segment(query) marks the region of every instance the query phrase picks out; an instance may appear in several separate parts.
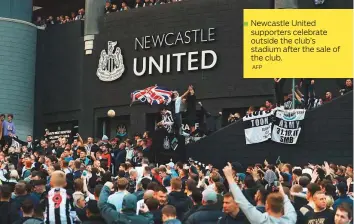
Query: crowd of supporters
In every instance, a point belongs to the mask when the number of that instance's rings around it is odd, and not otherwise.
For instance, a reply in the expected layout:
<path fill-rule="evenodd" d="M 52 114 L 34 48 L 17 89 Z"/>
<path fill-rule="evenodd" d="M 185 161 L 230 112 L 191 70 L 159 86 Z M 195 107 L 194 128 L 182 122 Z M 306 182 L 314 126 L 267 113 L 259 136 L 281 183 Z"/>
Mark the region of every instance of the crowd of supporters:
<path fill-rule="evenodd" d="M 116 12 L 124 11 L 136 8 L 147 7 L 162 4 L 177 2 L 182 1 L 180 0 L 137 0 L 133 1 L 129 0 L 120 1 L 116 1 L 112 0 L 114 1 L 106 1 L 104 11 L 106 14 Z M 79 20 L 84 20 L 85 18 L 85 8 L 80 8 L 77 13 L 73 12 L 72 11 L 70 15 L 61 15 L 56 17 L 50 16 L 46 18 L 42 17 L 43 16 L 38 16 L 34 22 L 37 26 L 46 26 L 58 24 L 63 24 Z"/>
<path fill-rule="evenodd" d="M 179 162 L 160 165 L 151 162 L 149 151 L 152 141 L 147 133 L 142 136 L 137 135 L 132 139 L 121 140 L 117 139 L 108 140 L 106 136 L 97 142 L 90 137 L 84 142 L 79 134 L 70 144 L 66 138 L 61 138 L 53 143 L 48 142 L 45 135 L 40 142 L 33 141 L 32 135 L 24 141 L 17 138 L 11 114 L 6 122 L 2 119 L 3 132 L 0 159 L 1 166 L 0 175 L 0 223 L 96 223 L 131 223 L 142 224 L 179 223 L 194 224 L 217 223 L 221 224 L 232 223 L 270 223 L 303 224 L 324 223 L 347 224 L 352 222 L 353 188 L 353 165 L 342 165 L 325 162 L 321 164 L 308 164 L 302 167 L 281 162 L 278 158 L 272 165 L 266 160 L 262 163 L 246 166 L 238 162 L 228 163 L 222 171 L 210 164 L 206 164 L 190 159 L 185 163 Z"/>
<path fill-rule="evenodd" d="M 133 1 L 129 0 L 124 0 L 126 1 L 116 1 L 108 2 L 107 0 L 105 7 L 105 13 L 108 14 L 108 13 L 124 11 L 136 8 L 147 7 L 161 4 L 165 4 L 169 3 L 178 2 L 182 0 L 137 0 Z"/>
<path fill-rule="evenodd" d="M 0 185 L 0 223 L 96 223 L 155 223 L 184 223 L 188 224 L 201 223 L 263 223 L 296 224 L 330 223 L 341 224 L 352 223 L 353 185 L 353 168 L 351 164 L 345 165 L 325 162 L 321 164 L 309 164 L 302 166 L 282 162 L 278 160 L 271 164 L 266 161 L 248 166 L 239 162 L 228 163 L 222 171 L 210 164 L 204 164 L 191 159 L 187 162 L 174 161 L 163 165 L 155 163 L 158 157 L 152 155 L 153 140 L 147 131 L 141 137 L 138 133 L 131 139 L 117 137 L 110 140 L 106 135 L 96 142 L 91 136 L 84 141 L 78 133 L 72 140 L 62 137 L 53 142 L 49 142 L 48 131 L 39 141 L 30 136 L 25 140 L 18 139 L 13 114 L 2 115 L 0 117 Z M 188 120 L 191 125 L 195 124 L 196 114 L 196 99 L 194 87 L 190 85 L 183 94 L 173 93 L 173 103 L 172 112 L 164 108 L 161 112 L 162 120 L 157 123 L 157 128 L 164 128 L 167 132 L 184 135 L 180 125 L 181 113 L 186 110 Z M 353 90 L 348 79 L 347 80 L 343 93 Z M 266 108 L 271 109 L 271 102 L 266 102 Z"/>
<path fill-rule="evenodd" d="M 77 13 L 73 12 L 72 12 L 70 16 L 68 15 L 61 15 L 56 17 L 50 16 L 49 16 L 46 18 L 39 16 L 38 16 L 34 22 L 36 25 L 41 27 L 44 26 L 48 26 L 58 24 L 63 24 L 68 23 L 79 20 L 84 20 L 85 18 L 85 9 L 81 8 L 82 9 L 79 9 Z"/>
<path fill-rule="evenodd" d="M 295 85 L 295 91 L 294 108 L 299 109 L 305 109 L 310 110 L 332 101 L 336 97 L 331 91 L 326 91 L 324 96 L 316 95 L 315 86 L 315 79 L 302 79 L 298 85 Z M 277 107 L 284 107 L 285 109 L 289 109 L 293 108 L 293 96 L 292 92 L 283 94 L 284 79 L 274 79 L 274 85 L 275 99 L 268 99 L 261 107 L 250 106 L 246 112 L 246 115 L 258 110 L 262 111 L 271 110 Z M 347 93 L 353 91 L 353 83 L 352 79 L 346 79 L 344 84 L 337 80 L 337 84 L 339 88 L 337 96 L 339 96 Z M 230 113 L 228 119 L 228 123 L 232 123 L 241 119 L 240 113 Z"/>
<path fill-rule="evenodd" d="M 141 136 L 137 134 L 133 139 L 122 139 L 116 138 L 109 140 L 107 136 L 96 142 L 90 136 L 85 142 L 78 133 L 70 143 L 64 136 L 52 143 L 48 141 L 48 132 L 39 142 L 30 136 L 24 141 L 18 138 L 12 114 L 8 114 L 5 121 L 5 115 L 0 115 L 1 126 L 0 179 L 0 223 L 143 223 L 221 223 L 296 223 L 303 224 L 324 223 L 347 224 L 352 222 L 353 188 L 353 168 L 351 164 L 343 165 L 325 162 L 321 164 L 308 164 L 302 167 L 295 164 L 283 163 L 279 159 L 272 164 L 267 161 L 245 167 L 239 162 L 228 163 L 222 172 L 211 164 L 205 164 L 189 159 L 187 163 L 179 162 L 160 165 L 153 163 L 151 154 L 152 140 L 147 131 Z M 193 87 L 189 86 L 187 93 L 194 93 Z"/>

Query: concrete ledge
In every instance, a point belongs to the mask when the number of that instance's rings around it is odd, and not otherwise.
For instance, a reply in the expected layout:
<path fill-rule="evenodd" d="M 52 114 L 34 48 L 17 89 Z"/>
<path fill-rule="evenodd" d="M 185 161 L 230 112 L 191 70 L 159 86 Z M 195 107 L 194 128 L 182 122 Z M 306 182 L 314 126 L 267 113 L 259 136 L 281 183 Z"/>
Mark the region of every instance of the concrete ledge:
<path fill-rule="evenodd" d="M 34 28 L 38 29 L 38 27 L 34 24 L 26 21 L 15 19 L 10 18 L 0 17 L 0 21 L 4 21 L 9 22 L 18 23 L 34 27 Z"/>

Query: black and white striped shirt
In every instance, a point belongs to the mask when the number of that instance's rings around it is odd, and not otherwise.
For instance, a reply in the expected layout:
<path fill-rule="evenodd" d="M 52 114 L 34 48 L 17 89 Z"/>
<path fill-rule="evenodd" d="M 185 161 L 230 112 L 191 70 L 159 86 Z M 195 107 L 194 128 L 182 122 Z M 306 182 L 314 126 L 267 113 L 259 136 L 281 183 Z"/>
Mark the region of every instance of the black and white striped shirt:
<path fill-rule="evenodd" d="M 170 134 L 173 130 L 172 127 L 174 123 L 174 120 L 171 112 L 170 111 L 166 111 L 162 116 L 162 121 L 163 125 Z"/>
<path fill-rule="evenodd" d="M 73 222 L 76 218 L 76 213 L 73 206 L 73 200 L 72 196 L 68 194 L 66 190 L 62 188 L 53 188 L 55 189 L 51 189 L 48 193 L 46 206 L 45 217 L 46 215 L 45 222 L 47 224 L 72 224 L 75 222 Z"/>

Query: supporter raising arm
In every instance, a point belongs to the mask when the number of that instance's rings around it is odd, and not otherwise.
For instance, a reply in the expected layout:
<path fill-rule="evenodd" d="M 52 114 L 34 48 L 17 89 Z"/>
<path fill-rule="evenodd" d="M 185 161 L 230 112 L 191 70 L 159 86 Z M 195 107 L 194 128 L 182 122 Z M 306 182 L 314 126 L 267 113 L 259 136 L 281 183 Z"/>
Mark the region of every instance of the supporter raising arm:
<path fill-rule="evenodd" d="M 117 212 L 115 208 L 107 202 L 108 198 L 113 187 L 113 182 L 106 182 L 102 189 L 100 194 L 98 203 L 98 207 L 103 218 L 105 219 L 106 223 L 123 223 L 146 224 L 154 224 L 153 215 L 149 211 L 146 205 L 143 205 L 140 210 L 143 215 L 136 215 L 137 200 L 135 195 L 131 194 L 125 195 L 123 200 L 123 204 L 121 212 Z"/>
<path fill-rule="evenodd" d="M 279 193 L 272 193 L 267 197 L 266 204 L 266 213 L 262 213 L 255 208 L 245 197 L 233 178 L 232 171 L 232 166 L 229 162 L 228 164 L 223 170 L 224 173 L 229 185 L 230 190 L 235 200 L 239 205 L 242 211 L 246 216 L 250 223 L 254 224 L 279 223 L 295 224 L 297 220 L 297 215 L 294 208 L 291 203 L 289 199 L 285 194 L 281 185 L 279 187 Z M 282 213 L 284 210 L 284 215 Z"/>

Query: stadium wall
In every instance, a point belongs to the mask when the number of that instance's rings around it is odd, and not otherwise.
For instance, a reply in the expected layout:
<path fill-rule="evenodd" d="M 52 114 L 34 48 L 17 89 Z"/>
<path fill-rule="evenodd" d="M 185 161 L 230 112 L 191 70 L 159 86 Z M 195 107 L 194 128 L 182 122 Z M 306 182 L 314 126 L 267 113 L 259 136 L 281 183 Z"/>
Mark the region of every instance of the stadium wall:
<path fill-rule="evenodd" d="M 250 165 L 262 162 L 266 159 L 270 164 L 274 164 L 279 156 L 281 161 L 301 165 L 307 165 L 308 163 L 321 164 L 326 161 L 344 165 L 352 164 L 353 156 L 353 91 L 346 95 L 307 113 L 296 145 L 287 145 L 269 141 L 263 143 L 248 145 L 245 144 L 245 140 L 244 127 L 241 121 L 231 125 L 194 144 L 188 145 L 186 150 L 187 156 L 206 164 L 211 163 L 218 167 L 223 167 L 227 161 L 232 162 L 237 161 L 241 162 L 245 165 Z"/>
<path fill-rule="evenodd" d="M 34 111 L 34 93 L 36 49 L 36 27 L 33 25 L 25 21 L 9 18 L 0 17 L 0 86 L 0 113 L 9 114 L 14 114 L 14 120 L 16 128 L 16 134 L 21 138 L 33 133 Z M 0 8 L 2 8 L 1 3 Z"/>
<path fill-rule="evenodd" d="M 100 22 L 100 34 L 96 36 L 92 55 L 84 55 L 84 42 L 82 36 L 82 26 L 73 23 L 57 26 L 39 33 L 38 38 L 39 45 L 37 49 L 37 77 L 36 112 L 37 133 L 42 135 L 44 126 L 49 123 L 74 120 L 79 120 L 79 132 L 84 136 L 100 137 L 98 119 L 107 117 L 108 109 L 114 109 L 117 116 L 128 115 L 130 120 L 130 134 L 144 131 L 147 124 L 147 114 L 156 113 L 159 108 L 141 104 L 136 104 L 130 107 L 130 93 L 135 90 L 142 89 L 155 84 L 183 92 L 191 84 L 195 86 L 198 100 L 202 102 L 205 108 L 215 115 L 222 109 L 235 108 L 246 108 L 251 105 L 260 106 L 268 99 L 273 97 L 273 81 L 269 79 L 243 79 L 242 68 L 243 18 L 242 9 L 247 8 L 272 8 L 272 1 L 248 0 L 244 1 L 212 0 L 193 0 L 132 10 L 122 13 L 112 13 L 104 16 Z M 217 55 L 217 62 L 213 68 L 206 70 L 187 71 L 187 62 L 182 60 L 182 72 L 176 72 L 176 62 L 171 61 L 171 72 L 161 74 L 154 68 L 151 73 L 140 76 L 134 75 L 134 57 L 141 63 L 143 57 L 152 57 L 158 60 L 161 55 L 185 52 L 199 52 L 212 49 Z M 135 50 L 135 38 L 160 34 L 183 32 L 195 29 L 202 29 L 206 31 L 210 28 L 214 28 L 215 33 L 213 37 L 215 41 L 181 44 L 171 47 L 160 47 L 142 50 Z M 117 41 L 122 53 L 125 71 L 120 78 L 112 82 L 104 82 L 99 79 L 96 74 L 102 49 L 107 52 L 108 41 Z M 333 80 L 316 80 L 316 94 L 323 94 L 327 89 L 337 93 L 338 88 Z M 286 83 L 285 91 L 290 90 L 291 80 Z"/>
<path fill-rule="evenodd" d="M 51 26 L 44 30 L 38 30 L 37 58 L 36 69 L 35 121 L 35 130 L 36 136 L 42 136 L 48 123 L 64 122 L 77 121 L 80 116 L 82 95 L 81 95 L 83 68 L 84 45 L 83 36 L 83 21 L 78 21 L 58 26 Z"/>

